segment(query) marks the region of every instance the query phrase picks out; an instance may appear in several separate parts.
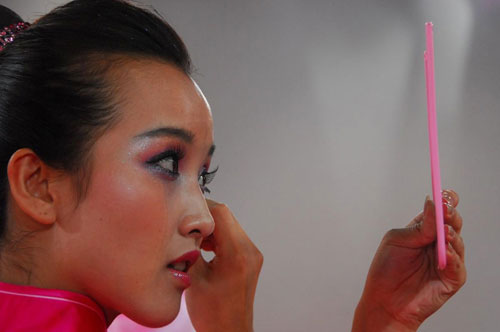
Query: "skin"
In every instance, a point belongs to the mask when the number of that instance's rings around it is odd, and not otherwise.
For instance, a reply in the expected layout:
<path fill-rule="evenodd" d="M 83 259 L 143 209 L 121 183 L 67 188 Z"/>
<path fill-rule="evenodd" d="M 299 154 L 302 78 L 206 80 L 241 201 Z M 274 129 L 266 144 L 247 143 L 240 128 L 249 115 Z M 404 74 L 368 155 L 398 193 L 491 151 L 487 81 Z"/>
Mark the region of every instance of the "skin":
<path fill-rule="evenodd" d="M 379 247 L 372 262 L 367 278 L 364 291 L 355 313 L 352 331 L 392 331 L 397 332 L 416 331 L 423 321 L 437 310 L 464 285 L 466 278 L 466 270 L 464 262 L 464 243 L 461 236 L 462 224 L 462 218 L 456 208 L 459 202 L 459 196 L 453 190 L 445 190 L 443 194 L 443 205 L 446 239 L 448 243 L 446 255 L 448 264 L 444 270 L 437 270 L 435 246 L 436 232 L 434 203 L 427 197 L 423 212 L 416 217 L 404 228 L 391 230 L 386 234 Z"/>
<path fill-rule="evenodd" d="M 155 61 L 131 60 L 114 74 L 120 88 L 116 97 L 120 102 L 121 120 L 98 139 L 92 151 L 93 164 L 88 191 L 84 199 L 78 203 L 72 175 L 48 167 L 30 149 L 20 149 L 13 154 L 8 164 L 9 193 L 7 239 L 1 252 L 0 280 L 5 282 L 74 291 L 91 297 L 103 308 L 108 324 L 121 312 L 143 325 L 154 327 L 165 325 L 174 319 L 178 312 L 182 293 L 186 286 L 173 277 L 167 268 L 168 263 L 189 251 L 203 249 L 214 251 L 215 257 L 210 263 L 199 259 L 190 271 L 192 285 L 187 292 L 187 305 L 195 329 L 200 332 L 223 331 L 252 331 L 254 293 L 263 261 L 262 255 L 246 235 L 234 216 L 225 205 L 206 200 L 198 182 L 200 173 L 209 168 L 213 137 L 212 116 L 203 94 L 189 77 L 171 65 Z M 446 203 L 445 221 L 451 228 L 447 231 L 448 249 L 448 267 L 443 271 L 436 270 L 434 246 L 435 234 L 433 203 L 427 199 L 423 212 L 405 228 L 389 231 L 382 241 L 371 266 L 363 294 L 355 313 L 353 331 L 415 331 L 422 322 L 448 300 L 465 283 L 464 249 L 461 235 L 462 219 L 456 210 L 458 195 L 448 190 L 444 196 Z M 145 161 L 172 147 L 180 148 L 185 154 L 179 164 L 179 177 L 171 178 Z M 168 135 L 143 138 L 143 133 L 166 126 L 191 132 L 191 139 Z"/>
<path fill-rule="evenodd" d="M 215 258 L 208 263 L 202 260 L 198 261 L 193 268 L 194 281 L 192 286 L 187 290 L 186 301 L 191 320 L 197 331 L 202 331 L 199 327 L 203 327 L 203 331 L 217 332 L 222 331 L 253 331 L 253 304 L 258 278 L 263 262 L 263 256 L 247 236 L 227 206 L 209 201 L 209 207 L 217 225 L 213 234 L 203 241 L 202 248 L 215 253 Z"/>
<path fill-rule="evenodd" d="M 211 201 L 209 208 L 199 183 L 200 173 L 209 169 L 213 139 L 212 115 L 204 96 L 190 77 L 171 65 L 154 60 L 131 60 L 114 74 L 120 84 L 118 94 L 120 121 L 98 139 L 92 151 L 93 164 L 87 195 L 77 203 L 72 177 L 47 166 L 30 149 L 20 149 L 12 157 L 8 167 L 11 212 L 8 219 L 8 238 L 19 239 L 19 235 L 29 231 L 32 235 L 22 237 L 23 250 L 3 250 L 0 281 L 67 290 L 88 295 L 102 307 L 109 325 L 120 312 L 146 326 L 157 327 L 169 324 L 176 316 L 180 306 L 181 294 L 187 286 L 173 276 L 166 265 L 185 253 L 200 249 L 203 239 L 205 248 L 216 250 L 217 259 L 210 263 L 199 261 L 193 280 L 193 288 L 208 292 L 215 298 L 223 290 L 238 294 L 234 299 L 243 304 L 234 309 L 228 308 L 222 312 L 238 321 L 232 328 L 242 331 L 252 331 L 251 317 L 253 298 L 263 257 L 224 205 Z M 162 170 L 172 167 L 172 159 L 164 160 L 154 168 L 147 161 L 174 146 L 185 154 L 178 166 L 178 178 Z M 189 137 L 170 134 L 144 138 L 144 133 L 162 127 L 176 128 L 189 132 Z M 190 307 L 196 312 L 214 302 L 209 296 L 189 297 Z M 241 262 L 232 258 L 234 252 L 248 257 L 245 262 L 251 262 L 252 282 L 248 283 L 248 270 L 232 268 Z M 194 323 L 197 331 L 211 331 L 215 326 L 212 321 Z M 221 278 L 221 284 L 207 285 L 214 277 Z M 223 284 L 227 279 L 236 280 L 231 287 Z M 251 293 L 252 301 L 237 297 Z M 21 261 L 23 266 L 15 266 L 15 261 Z"/>

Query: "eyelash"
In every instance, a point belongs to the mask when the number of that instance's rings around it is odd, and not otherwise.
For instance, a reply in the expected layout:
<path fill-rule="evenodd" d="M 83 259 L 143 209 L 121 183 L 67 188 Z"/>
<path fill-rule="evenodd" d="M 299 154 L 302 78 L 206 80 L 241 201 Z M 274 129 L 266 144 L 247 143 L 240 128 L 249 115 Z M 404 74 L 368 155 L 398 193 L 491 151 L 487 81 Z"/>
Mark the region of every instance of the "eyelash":
<path fill-rule="evenodd" d="M 169 176 L 173 178 L 177 178 L 179 174 L 178 169 L 178 164 L 180 160 L 184 157 L 184 152 L 180 147 L 176 147 L 165 151 L 153 157 L 146 162 L 150 165 L 156 170 L 165 173 Z M 160 165 L 160 161 L 161 162 L 165 160 L 172 160 L 173 164 L 173 170 L 170 170 Z"/>
<path fill-rule="evenodd" d="M 157 155 L 147 161 L 147 164 L 151 165 L 155 170 L 165 173 L 170 177 L 171 177 L 175 180 L 179 175 L 178 168 L 178 164 L 180 160 L 184 157 L 184 151 L 179 147 L 175 147 Z M 215 170 L 209 172 L 204 168 L 197 179 L 203 194 L 209 193 L 211 192 L 207 185 L 212 182 L 218 170 L 217 166 Z M 173 170 L 170 170 L 160 165 L 160 161 L 161 162 L 165 160 L 172 160 L 173 164 Z"/>
<path fill-rule="evenodd" d="M 206 186 L 212 182 L 219 168 L 218 165 L 213 171 L 209 172 L 205 169 L 203 170 L 198 179 L 200 187 L 203 193 L 211 193 L 210 189 Z M 200 180 L 202 180 L 201 184 Z"/>

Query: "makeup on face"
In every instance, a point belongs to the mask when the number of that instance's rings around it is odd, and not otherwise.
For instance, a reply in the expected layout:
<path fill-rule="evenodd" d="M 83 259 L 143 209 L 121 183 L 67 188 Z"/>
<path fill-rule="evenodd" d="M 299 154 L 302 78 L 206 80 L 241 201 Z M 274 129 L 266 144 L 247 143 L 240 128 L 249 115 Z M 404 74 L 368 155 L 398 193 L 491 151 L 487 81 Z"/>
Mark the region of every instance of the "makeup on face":
<path fill-rule="evenodd" d="M 149 170 L 160 177 L 173 182 L 179 178 L 181 169 L 180 164 L 188 152 L 193 149 L 194 134 L 188 130 L 182 128 L 172 127 L 159 127 L 135 136 L 133 140 L 139 147 L 137 152 L 142 163 L 146 165 Z M 207 186 L 214 178 L 218 170 L 217 166 L 213 171 L 209 171 L 210 160 L 215 150 L 215 145 L 212 144 L 208 150 L 204 163 L 197 174 L 197 180 L 203 194 L 210 193 L 210 189 Z M 165 143 L 165 137 L 169 139 Z"/>
<path fill-rule="evenodd" d="M 189 287 L 191 283 L 190 276 L 188 275 L 188 271 L 190 268 L 197 260 L 200 256 L 200 251 L 194 250 L 184 254 L 167 265 L 168 270 L 170 271 L 173 277 L 181 282 L 185 287 L 185 288 Z"/>

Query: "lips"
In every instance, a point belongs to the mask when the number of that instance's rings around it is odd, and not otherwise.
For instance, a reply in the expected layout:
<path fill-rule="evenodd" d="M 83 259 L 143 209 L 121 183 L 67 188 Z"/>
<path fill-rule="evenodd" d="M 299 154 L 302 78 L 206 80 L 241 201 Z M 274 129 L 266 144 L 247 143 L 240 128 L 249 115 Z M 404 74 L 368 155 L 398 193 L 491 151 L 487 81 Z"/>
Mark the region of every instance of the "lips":
<path fill-rule="evenodd" d="M 200 252 L 195 250 L 187 253 L 181 256 L 167 265 L 168 268 L 171 269 L 182 272 L 186 273 L 189 269 L 196 261 L 199 257 L 200 256 Z"/>
<path fill-rule="evenodd" d="M 190 286 L 191 282 L 189 275 L 187 273 L 189 269 L 196 261 L 200 255 L 200 251 L 193 250 L 181 256 L 168 264 L 167 267 L 175 279 L 179 280 L 186 288 Z"/>

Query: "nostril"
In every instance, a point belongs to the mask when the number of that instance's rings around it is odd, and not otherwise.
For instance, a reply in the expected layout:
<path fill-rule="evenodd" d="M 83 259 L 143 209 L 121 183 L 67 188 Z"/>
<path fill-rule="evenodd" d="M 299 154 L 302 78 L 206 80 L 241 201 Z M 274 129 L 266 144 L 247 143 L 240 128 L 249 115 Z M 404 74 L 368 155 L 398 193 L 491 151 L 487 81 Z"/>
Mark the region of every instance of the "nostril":
<path fill-rule="evenodd" d="M 214 225 L 213 224 L 213 220 L 206 217 L 198 213 L 196 214 L 191 214 L 184 217 L 180 223 L 179 228 L 180 233 L 184 236 L 189 236 L 197 238 L 200 237 L 205 237 L 209 235 L 211 230 L 213 230 Z"/>
<path fill-rule="evenodd" d="M 193 229 L 195 230 L 192 230 L 188 233 L 191 234 L 201 234 L 201 231 L 197 229 Z"/>

